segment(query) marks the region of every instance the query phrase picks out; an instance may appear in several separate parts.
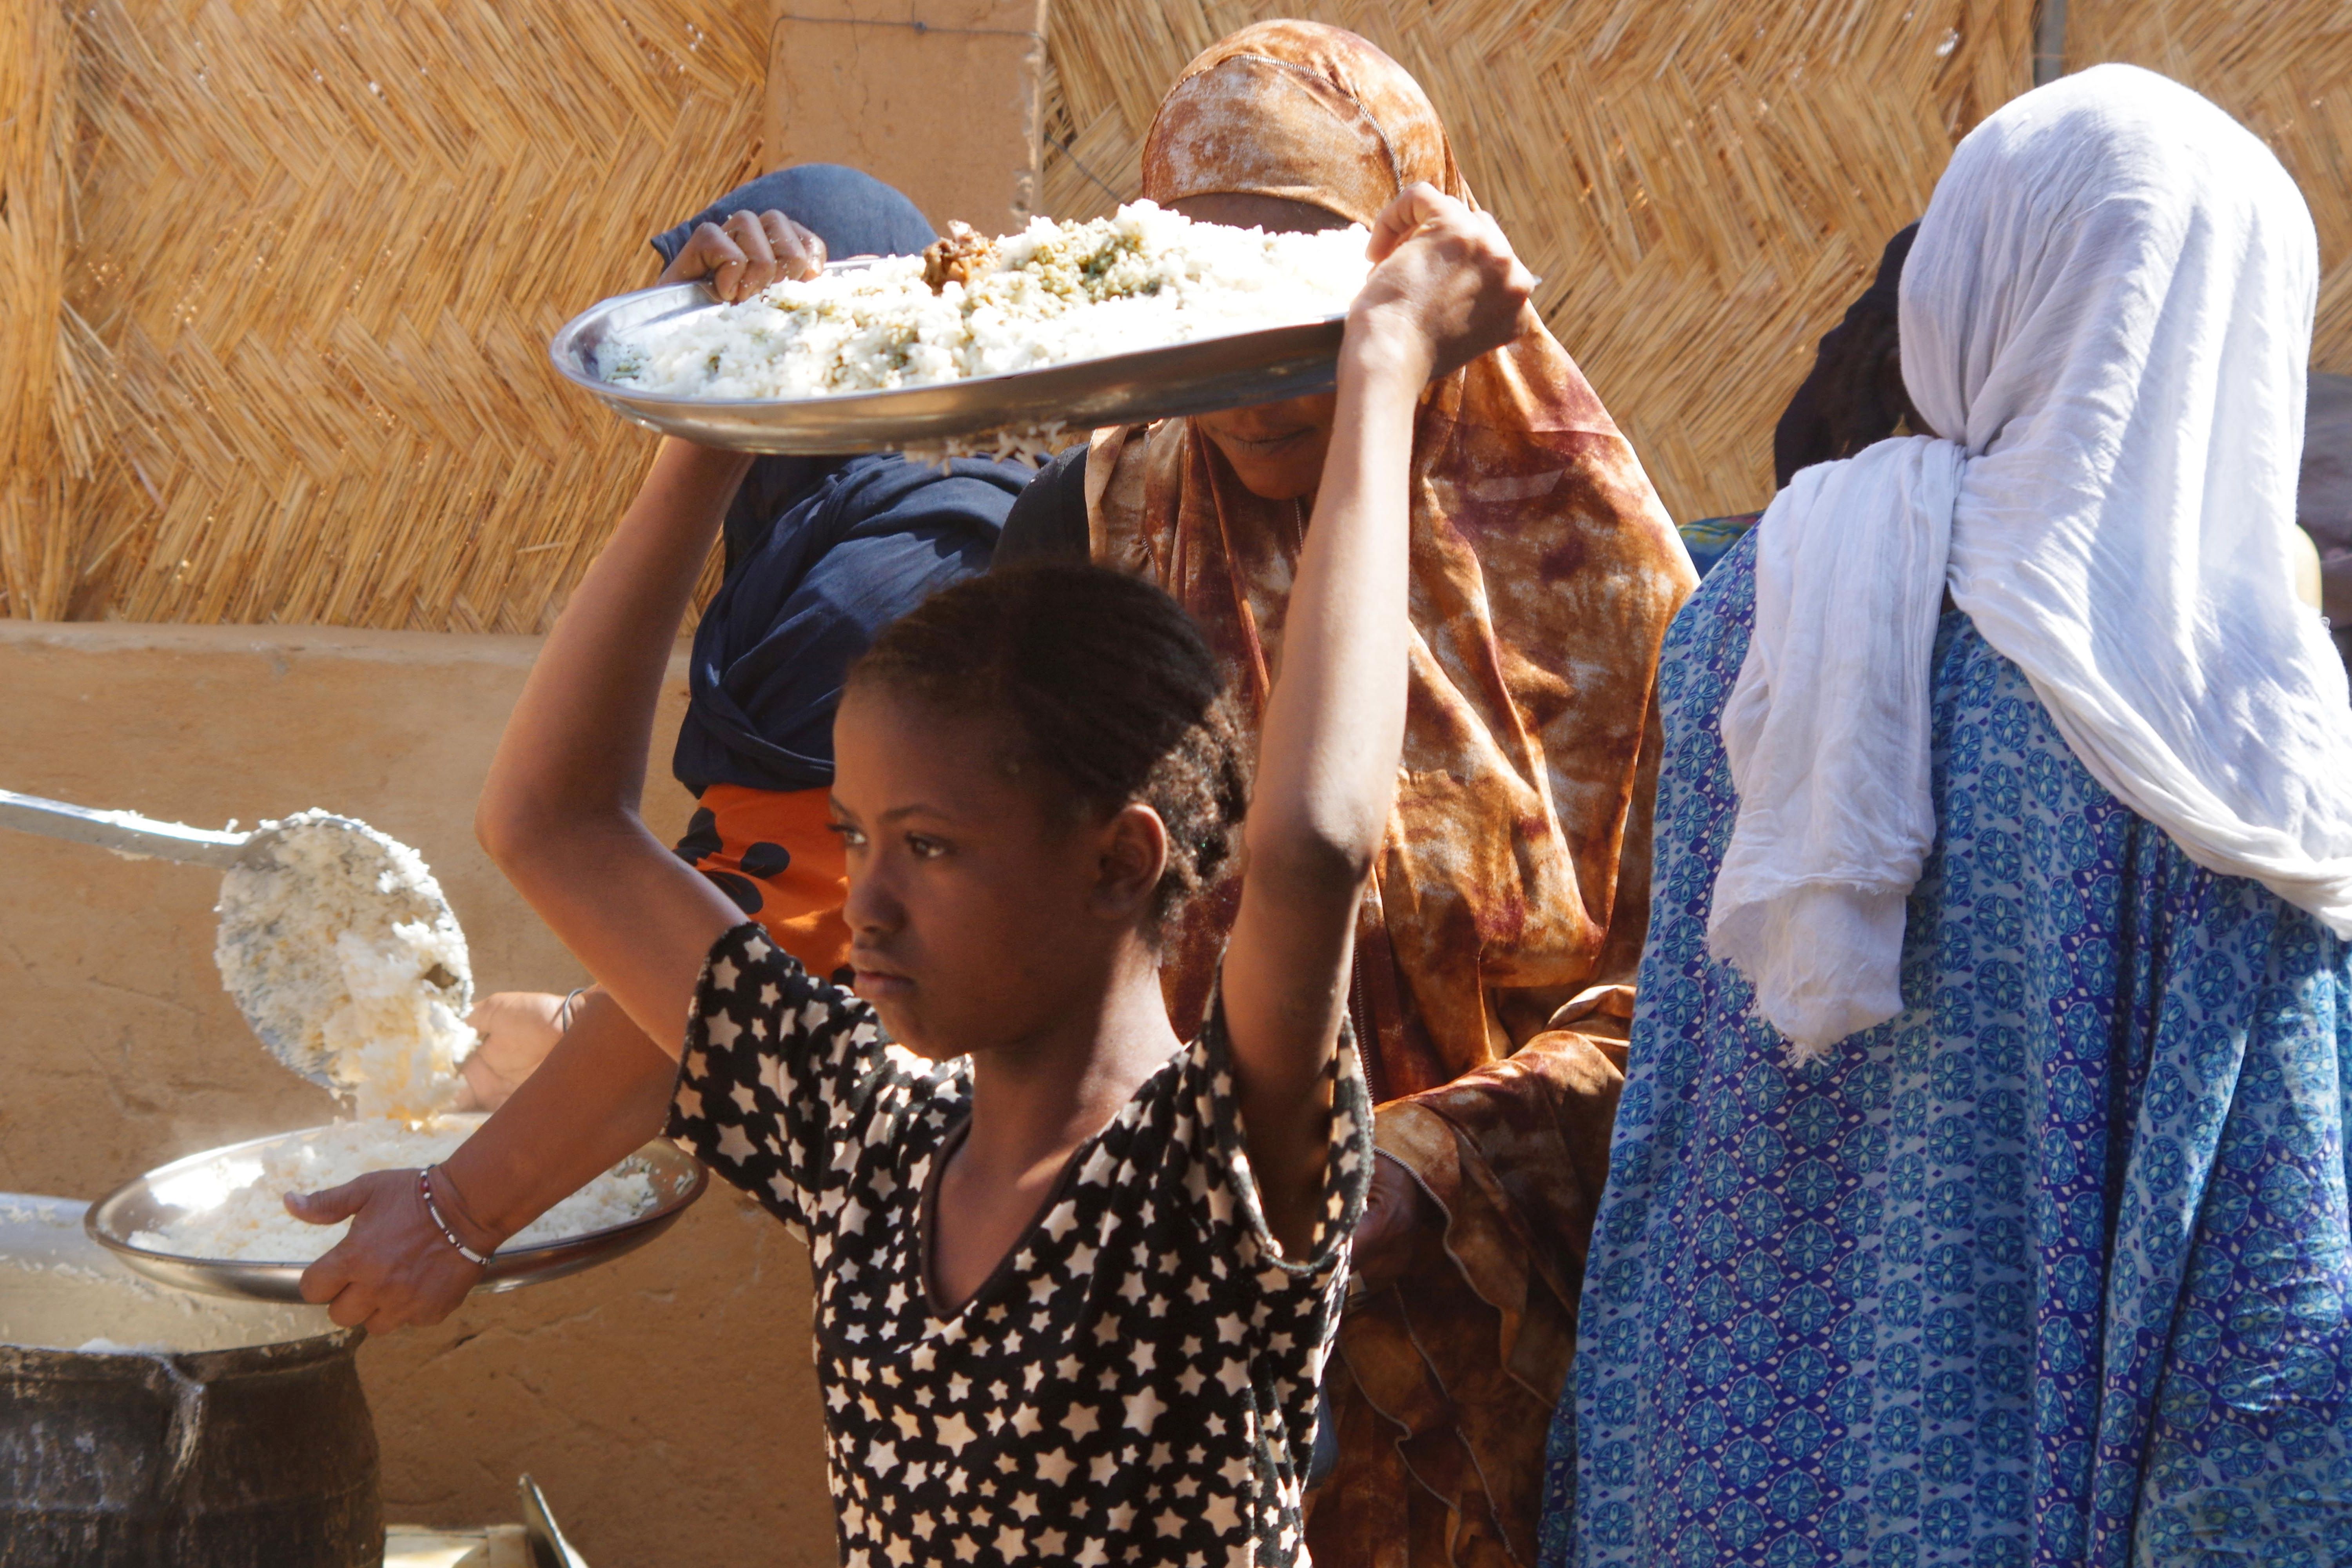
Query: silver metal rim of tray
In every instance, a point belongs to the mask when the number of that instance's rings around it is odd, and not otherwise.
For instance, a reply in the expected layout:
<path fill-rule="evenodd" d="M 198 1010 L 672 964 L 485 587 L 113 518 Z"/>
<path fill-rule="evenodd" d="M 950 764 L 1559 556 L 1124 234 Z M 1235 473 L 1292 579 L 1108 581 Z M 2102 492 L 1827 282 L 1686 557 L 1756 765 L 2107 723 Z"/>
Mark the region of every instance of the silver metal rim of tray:
<path fill-rule="evenodd" d="M 181 1213 L 154 1195 L 159 1184 L 322 1130 L 314 1126 L 257 1138 L 193 1154 L 144 1173 L 89 1206 L 82 1223 L 88 1235 L 135 1271 L 160 1283 L 210 1295 L 286 1303 L 300 1303 L 299 1279 L 309 1264 L 194 1258 L 134 1246 L 129 1238 Z M 701 1163 L 666 1140 L 656 1138 L 621 1163 L 643 1162 L 656 1194 L 656 1206 L 622 1224 L 543 1244 L 496 1252 L 475 1290 L 485 1294 L 509 1290 L 569 1275 L 614 1259 L 659 1237 L 706 1191 L 709 1176 Z"/>
<path fill-rule="evenodd" d="M 557 371 L 637 425 L 709 446 L 768 454 L 824 455 L 889 450 L 1007 430 L 1061 427 L 1075 436 L 1092 428 L 1192 415 L 1310 395 L 1334 387 L 1345 317 L 1225 335 L 1020 372 L 877 392 L 800 399 L 716 400 L 641 393 L 596 374 L 595 351 L 614 334 L 719 306 L 715 296 L 700 282 L 654 287 L 605 300 L 570 321 L 551 341 L 550 355 Z M 833 263 L 830 271 L 871 264 L 872 258 Z"/>

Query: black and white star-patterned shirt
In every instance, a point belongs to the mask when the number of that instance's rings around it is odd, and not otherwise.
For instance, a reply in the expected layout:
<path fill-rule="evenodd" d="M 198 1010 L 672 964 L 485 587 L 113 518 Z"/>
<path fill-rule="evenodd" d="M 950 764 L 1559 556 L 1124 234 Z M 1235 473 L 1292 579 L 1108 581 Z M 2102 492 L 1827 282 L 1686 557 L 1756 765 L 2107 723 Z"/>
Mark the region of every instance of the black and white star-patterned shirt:
<path fill-rule="evenodd" d="M 1078 1148 L 1040 1215 L 967 1304 L 948 1311 L 931 1298 L 924 1247 L 931 1178 L 966 1127 L 972 1086 L 968 1058 L 935 1064 L 886 1041 L 870 1005 L 818 979 L 747 923 L 713 946 L 689 1024 L 669 1134 L 807 1238 L 816 1281 L 815 1354 L 825 1401 L 829 1468 L 846 1568 L 1044 1563 L 1239 1568 L 1304 1562 L 1300 1492 L 1313 1437 L 1317 1386 L 1336 1326 L 1350 1234 L 1370 1177 L 1369 1107 L 1352 1048 L 1336 1052 L 1322 1215 L 1309 1257 L 1286 1261 L 1266 1229 L 1242 1140 L 1221 1016 L 1146 1081 L 1107 1127 Z"/>

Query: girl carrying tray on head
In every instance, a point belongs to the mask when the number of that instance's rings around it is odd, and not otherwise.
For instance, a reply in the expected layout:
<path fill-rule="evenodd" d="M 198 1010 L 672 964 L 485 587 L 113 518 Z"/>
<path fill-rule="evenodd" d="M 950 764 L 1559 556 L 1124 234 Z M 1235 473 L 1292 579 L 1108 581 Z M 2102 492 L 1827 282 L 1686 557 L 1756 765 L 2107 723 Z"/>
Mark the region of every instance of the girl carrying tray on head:
<path fill-rule="evenodd" d="M 1082 564 L 988 576 L 950 588 L 884 632 L 853 672 L 836 721 L 834 820 L 846 846 L 855 995 L 809 973 L 647 832 L 633 806 L 669 642 L 747 458 L 667 442 L 643 491 L 560 619 L 511 721 L 481 804 L 481 836 L 518 887 L 660 1050 L 627 1036 L 568 1038 L 444 1167 L 374 1173 L 299 1204 L 307 1218 L 357 1216 L 352 1233 L 304 1277 L 338 1321 L 386 1329 L 443 1318 L 478 1279 L 478 1255 L 663 1125 L 811 1239 L 832 1481 L 848 1563 L 1280 1563 L 1300 1558 L 1300 1485 L 1348 1244 L 1369 1181 L 1368 1108 L 1343 1026 L 1357 904 L 1392 805 L 1406 701 L 1408 457 L 1416 402 L 1430 381 L 1510 338 L 1530 281 L 1491 222 L 1433 189 L 1412 186 L 1378 215 L 1372 273 L 1349 315 L 1329 458 L 1290 607 L 1287 656 L 1265 714 L 1233 945 L 1204 1022 L 1188 1046 L 1171 1029 L 1159 984 L 1159 931 L 1174 905 L 1233 858 L 1244 784 L 1213 658 L 1192 622 L 1159 588 Z"/>

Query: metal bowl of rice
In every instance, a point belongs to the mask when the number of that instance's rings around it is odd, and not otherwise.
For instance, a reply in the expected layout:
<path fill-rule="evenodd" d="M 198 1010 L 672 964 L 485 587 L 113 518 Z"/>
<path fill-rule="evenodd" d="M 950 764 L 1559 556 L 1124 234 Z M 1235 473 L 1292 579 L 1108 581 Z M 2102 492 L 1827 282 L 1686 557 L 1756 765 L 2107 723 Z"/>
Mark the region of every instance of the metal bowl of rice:
<path fill-rule="evenodd" d="M 308 1226 L 287 1216 L 276 1226 L 249 1214 L 237 1228 L 223 1224 L 213 1246 L 202 1219 L 258 1197 L 270 1203 L 291 1185 L 314 1190 L 358 1173 L 304 1156 L 320 1146 L 347 1143 L 383 1122 L 338 1123 L 271 1135 L 199 1152 L 147 1172 L 90 1205 L 83 1220 L 86 1232 L 133 1270 L 158 1282 L 209 1295 L 298 1303 L 301 1273 L 348 1227 Z M 709 1181 L 705 1167 L 669 1142 L 656 1139 L 643 1147 L 495 1252 L 476 1291 L 500 1292 L 559 1278 L 617 1258 L 662 1235 L 703 1194 Z M 389 1142 L 361 1164 L 392 1169 L 440 1157 L 436 1145 L 397 1146 Z M 436 1128 L 445 1136 L 470 1131 L 483 1119 L 453 1115 Z M 306 1247 L 272 1249 L 275 1238 L 297 1226 Z M 286 1250 L 311 1250 L 310 1258 L 289 1258 Z"/>
<path fill-rule="evenodd" d="M 1366 275 L 1361 229 L 1276 235 L 1201 224 L 1138 202 L 1110 218 L 1059 226 L 1040 218 L 1024 234 L 977 244 L 982 262 L 970 277 L 924 283 L 925 258 L 858 258 L 830 264 L 817 279 L 782 283 L 731 306 L 698 282 L 657 287 L 605 300 L 567 323 L 550 347 L 557 371 L 637 424 L 708 445 L 763 453 L 829 454 L 934 447 L 1003 431 L 1034 438 L 1301 396 L 1333 387 L 1347 306 Z"/>

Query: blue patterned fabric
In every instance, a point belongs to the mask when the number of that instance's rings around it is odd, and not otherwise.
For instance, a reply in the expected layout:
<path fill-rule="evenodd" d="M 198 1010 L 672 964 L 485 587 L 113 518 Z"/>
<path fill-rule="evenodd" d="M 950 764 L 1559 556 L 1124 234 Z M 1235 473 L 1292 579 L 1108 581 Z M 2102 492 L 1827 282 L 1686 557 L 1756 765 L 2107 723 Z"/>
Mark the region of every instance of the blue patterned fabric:
<path fill-rule="evenodd" d="M 1740 539 L 1744 538 L 1760 519 L 1760 511 L 1704 519 L 1678 525 L 1678 531 L 1697 574 L 1704 578 Z"/>
<path fill-rule="evenodd" d="M 1667 637 L 1654 908 L 1609 1183 L 1585 1279 L 1577 1375 L 1556 1431 L 1547 1564 L 1843 1564 L 1876 1568 L 2352 1563 L 2352 1337 L 2344 1131 L 2352 1038 L 2352 972 L 2345 943 L 2252 881 L 2210 875 L 2114 800 L 2071 755 L 2022 675 L 1955 612 L 1939 629 L 1932 705 L 1938 844 L 1908 905 L 1901 1016 L 1837 1045 L 1828 1061 L 1793 1069 L 1738 973 L 1706 956 L 1704 919 L 1736 807 L 1717 723 L 1745 653 L 1753 606 L 1753 541 L 1742 541 L 1706 579 Z"/>

